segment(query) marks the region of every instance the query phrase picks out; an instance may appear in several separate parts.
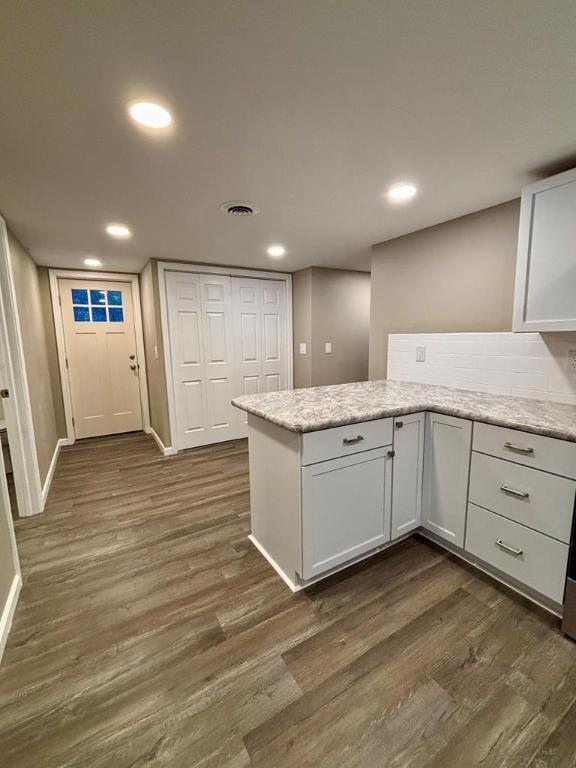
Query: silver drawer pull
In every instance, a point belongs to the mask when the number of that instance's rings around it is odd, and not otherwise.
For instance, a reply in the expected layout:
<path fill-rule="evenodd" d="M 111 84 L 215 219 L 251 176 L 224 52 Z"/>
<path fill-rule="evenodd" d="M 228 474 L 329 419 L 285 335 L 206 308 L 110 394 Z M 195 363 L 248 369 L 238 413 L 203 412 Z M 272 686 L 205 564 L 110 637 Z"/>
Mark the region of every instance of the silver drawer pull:
<path fill-rule="evenodd" d="M 346 445 L 353 445 L 362 442 L 364 439 L 362 435 L 357 435 L 356 437 L 352 438 L 344 438 L 343 440 L 343 444 Z"/>
<path fill-rule="evenodd" d="M 534 449 L 532 447 L 528 447 L 520 446 L 510 442 L 505 442 L 504 447 L 510 450 L 515 452 L 529 455 L 534 453 Z"/>
<path fill-rule="evenodd" d="M 497 539 L 495 542 L 499 547 L 512 554 L 517 557 L 523 554 L 523 549 L 518 549 L 512 546 L 507 544 L 500 539 Z"/>
<path fill-rule="evenodd" d="M 506 493 L 514 496 L 518 498 L 527 499 L 529 498 L 529 492 L 523 491 L 518 490 L 510 487 L 504 484 L 500 485 L 500 490 Z"/>

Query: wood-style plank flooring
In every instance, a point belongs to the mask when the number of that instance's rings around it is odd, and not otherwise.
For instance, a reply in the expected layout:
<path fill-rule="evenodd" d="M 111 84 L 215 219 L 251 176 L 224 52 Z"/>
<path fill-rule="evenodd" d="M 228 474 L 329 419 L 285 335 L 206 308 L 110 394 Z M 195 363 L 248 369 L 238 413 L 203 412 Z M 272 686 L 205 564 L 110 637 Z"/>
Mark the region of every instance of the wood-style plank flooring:
<path fill-rule="evenodd" d="M 163 458 L 150 437 L 138 434 L 82 442 L 62 452 L 45 514 L 16 522 L 16 528 L 25 584 L 0 672 L 0 764 L 5 768 L 141 768 L 146 765 L 179 768 L 295 768 L 450 767 L 563 768 L 576 765 L 576 645 L 559 633 L 558 622 L 420 539 L 412 539 L 296 596 L 291 593 L 246 539 L 249 527 L 247 448 L 243 440 Z"/>

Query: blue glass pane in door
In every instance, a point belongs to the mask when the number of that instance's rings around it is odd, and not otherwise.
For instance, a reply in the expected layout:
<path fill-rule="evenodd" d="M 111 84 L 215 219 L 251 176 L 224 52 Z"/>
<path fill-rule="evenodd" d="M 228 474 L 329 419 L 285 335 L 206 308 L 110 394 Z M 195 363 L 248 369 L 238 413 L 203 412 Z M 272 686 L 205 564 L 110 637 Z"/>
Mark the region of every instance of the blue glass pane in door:
<path fill-rule="evenodd" d="M 77 322 L 87 322 L 90 320 L 88 307 L 74 306 L 73 311 L 74 320 Z"/>
<path fill-rule="evenodd" d="M 90 291 L 90 303 L 93 305 L 104 305 L 106 302 L 106 296 L 105 291 L 92 289 Z"/>
<path fill-rule="evenodd" d="M 108 301 L 108 305 L 122 306 L 122 292 L 119 290 L 108 290 L 107 293 Z"/>
<path fill-rule="evenodd" d="M 123 322 L 124 318 L 123 317 L 123 309 L 120 307 L 109 307 L 108 311 L 109 313 L 109 322 Z"/>
<path fill-rule="evenodd" d="M 91 307 L 92 317 L 92 322 L 106 322 L 106 307 Z"/>
<path fill-rule="evenodd" d="M 71 289 L 72 301 L 73 305 L 88 305 L 88 291 L 85 289 Z"/>

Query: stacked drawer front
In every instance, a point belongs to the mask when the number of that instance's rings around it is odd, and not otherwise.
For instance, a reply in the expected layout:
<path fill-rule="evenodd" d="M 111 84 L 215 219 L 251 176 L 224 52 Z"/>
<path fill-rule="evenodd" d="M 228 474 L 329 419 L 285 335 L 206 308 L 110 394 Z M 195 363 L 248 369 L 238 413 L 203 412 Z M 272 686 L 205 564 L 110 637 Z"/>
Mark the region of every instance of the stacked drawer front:
<path fill-rule="evenodd" d="M 467 527 L 465 549 L 520 582 L 558 603 L 562 603 L 576 489 L 576 444 L 488 425 L 476 423 L 474 429 Z M 553 474 L 550 470 L 561 471 L 569 477 Z"/>

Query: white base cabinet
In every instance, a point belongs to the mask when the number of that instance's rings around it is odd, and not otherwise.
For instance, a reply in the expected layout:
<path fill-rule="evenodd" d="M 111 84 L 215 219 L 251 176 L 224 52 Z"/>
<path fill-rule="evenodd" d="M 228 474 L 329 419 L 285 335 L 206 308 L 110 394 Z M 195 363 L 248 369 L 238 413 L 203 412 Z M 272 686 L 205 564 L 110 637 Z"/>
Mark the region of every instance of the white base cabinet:
<path fill-rule="evenodd" d="M 434 413 L 427 413 L 427 420 L 424 474 L 423 514 L 422 525 L 433 533 L 454 545 L 463 548 L 465 531 L 472 429 L 472 421 Z"/>
<path fill-rule="evenodd" d="M 396 539 L 419 527 L 422 520 L 422 499 L 425 423 L 425 412 L 394 418 L 394 455 L 391 538 Z"/>
<path fill-rule="evenodd" d="M 390 540 L 390 522 L 392 462 L 388 456 L 388 449 L 383 448 L 306 466 L 302 470 L 302 509 L 303 579 L 309 579 L 346 562 Z"/>

